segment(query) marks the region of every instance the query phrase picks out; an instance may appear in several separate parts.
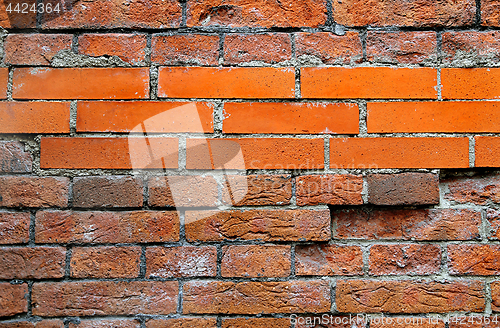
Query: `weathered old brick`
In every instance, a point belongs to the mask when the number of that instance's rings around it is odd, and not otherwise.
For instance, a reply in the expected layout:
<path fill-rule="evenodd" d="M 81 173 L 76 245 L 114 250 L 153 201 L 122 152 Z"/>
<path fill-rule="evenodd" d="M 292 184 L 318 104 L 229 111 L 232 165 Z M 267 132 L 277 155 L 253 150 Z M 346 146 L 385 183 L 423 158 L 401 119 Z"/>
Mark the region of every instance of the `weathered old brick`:
<path fill-rule="evenodd" d="M 274 205 L 285 205 L 289 204 L 292 196 L 292 185 L 291 176 L 287 175 L 227 175 L 222 187 L 222 199 L 223 203 L 234 206 Z"/>
<path fill-rule="evenodd" d="M 147 39 L 145 34 L 124 34 L 113 33 L 109 34 L 83 34 L 78 37 L 78 53 L 96 57 L 101 56 L 116 56 L 128 63 L 136 65 L 143 63 L 146 55 Z"/>
<path fill-rule="evenodd" d="M 363 257 L 361 248 L 358 246 L 330 245 L 312 245 L 296 246 L 296 275 L 363 275 Z"/>
<path fill-rule="evenodd" d="M 23 0 L 19 1 L 12 1 L 6 2 L 4 1 L 0 2 L 0 26 L 4 28 L 16 28 L 20 29 L 25 28 L 36 28 L 36 12 L 32 11 L 24 14 L 13 11 L 14 12 L 8 12 L 7 9 L 9 4 L 13 4 L 12 5 L 11 9 L 15 9 L 16 4 L 27 3 L 29 8 L 38 2 L 35 0 Z"/>
<path fill-rule="evenodd" d="M 143 204 L 143 181 L 139 178 L 127 176 L 95 176 L 91 177 L 75 177 L 73 183 L 73 206 L 78 207 L 89 208 L 110 207 L 108 208 L 119 207 L 141 207 Z"/>
<path fill-rule="evenodd" d="M 65 272 L 65 262 L 66 252 L 65 248 L 57 247 L 24 247 L 8 248 L 0 248 L 0 279 L 32 279 L 59 278 L 63 277 Z"/>
<path fill-rule="evenodd" d="M 110 247 L 76 247 L 72 249 L 70 272 L 71 277 L 76 278 L 138 278 L 140 271 L 140 266 L 141 247 Z"/>
<path fill-rule="evenodd" d="M 499 321 L 498 316 L 477 316 L 471 315 L 473 316 L 460 315 L 462 316 L 451 317 L 449 323 L 449 328 L 497 328 L 499 325 Z"/>
<path fill-rule="evenodd" d="M 224 40 L 224 64 L 238 64 L 247 62 L 258 61 L 272 64 L 292 59 L 292 49 L 290 37 L 288 34 L 282 33 L 269 33 L 265 34 L 228 34 Z"/>
<path fill-rule="evenodd" d="M 325 64 L 351 64 L 361 62 L 363 57 L 361 40 L 358 32 L 348 31 L 342 36 L 329 32 L 301 33 L 297 33 L 295 37 L 296 49 L 296 54 L 298 59 L 301 60 L 301 56 L 305 56 L 304 60 L 308 60 L 308 56 L 313 56 L 319 59 Z"/>
<path fill-rule="evenodd" d="M 212 276 L 216 276 L 217 260 L 217 248 L 210 246 L 203 247 L 189 246 L 181 246 L 179 247 L 148 247 L 146 253 L 146 265 L 147 267 L 146 276 L 151 277 L 169 278 L 174 277 L 187 277 Z"/>
<path fill-rule="evenodd" d="M 146 328 L 163 328 L 167 327 L 172 328 L 217 328 L 216 318 L 174 318 L 172 319 L 154 319 L 146 321 Z"/>
<path fill-rule="evenodd" d="M 500 282 L 492 282 L 490 286 L 491 286 L 491 293 L 492 301 L 491 306 L 493 311 L 498 312 L 500 311 Z"/>
<path fill-rule="evenodd" d="M 221 274 L 224 277 L 285 277 L 290 275 L 291 271 L 291 251 L 290 246 L 279 245 L 244 245 L 236 246 L 226 246 L 222 247 Z"/>
<path fill-rule="evenodd" d="M 163 65 L 187 65 L 214 66 L 218 64 L 219 54 L 219 35 L 213 35 L 185 34 L 187 35 L 154 35 L 152 39 L 151 61 Z"/>
<path fill-rule="evenodd" d="M 216 181 L 212 176 L 170 176 L 166 177 L 157 177 L 151 178 L 148 182 L 148 191 L 149 195 L 148 204 L 154 207 L 199 207 L 203 206 L 210 207 L 215 207 L 218 195 L 218 189 Z"/>
<path fill-rule="evenodd" d="M 72 40 L 72 35 L 68 34 L 10 34 L 5 39 L 5 56 L 4 60 L 6 64 L 19 65 L 50 65 L 52 59 L 60 50 L 71 50 Z"/>
<path fill-rule="evenodd" d="M 0 322 L 0 328 L 64 328 L 64 323 L 62 320 L 58 320 L 54 319 L 55 320 L 43 320 L 35 322 L 25 321 L 8 321 Z"/>
<path fill-rule="evenodd" d="M 28 291 L 28 286 L 26 283 L 14 285 L 3 281 L 0 285 L 0 317 L 9 316 L 21 313 L 26 313 L 28 310 L 28 303 L 27 299 Z"/>
<path fill-rule="evenodd" d="M 500 203 L 500 177 L 494 176 L 478 176 L 474 177 L 465 177 L 451 178 L 443 181 L 447 186 L 449 191 L 445 195 L 445 199 L 447 199 L 459 203 L 471 203 L 480 205 L 484 205 L 490 202 L 495 203 Z"/>
<path fill-rule="evenodd" d="M 435 317 L 430 318 L 422 317 L 384 317 L 386 318 L 375 319 L 370 322 L 370 327 L 373 328 L 435 328 L 445 328 L 445 323 L 441 320 Z"/>
<path fill-rule="evenodd" d="M 369 267 L 369 273 L 372 275 L 396 275 L 400 274 L 427 275 L 438 273 L 440 269 L 441 259 L 441 250 L 439 246 L 427 244 L 423 245 L 413 244 L 400 244 L 398 245 L 374 245 L 370 248 Z"/>
<path fill-rule="evenodd" d="M 79 323 L 70 322 L 67 328 L 140 328 L 141 326 L 139 320 L 123 319 L 87 319 L 79 321 Z"/>
<path fill-rule="evenodd" d="M 241 328 L 290 328 L 290 319 L 286 318 L 227 318 L 222 320 L 222 328 L 232 328 L 236 327 Z"/>
<path fill-rule="evenodd" d="M 363 180 L 361 176 L 345 174 L 346 175 L 311 175 L 301 176 L 296 178 L 296 189 L 297 205 L 301 206 L 308 205 L 328 204 L 335 205 L 356 205 L 364 203 L 361 196 L 363 185 Z"/>
<path fill-rule="evenodd" d="M 8 176 L 2 176 L 0 179 L 0 206 L 13 207 L 66 207 L 68 203 L 69 178 L 61 177 L 30 177 Z"/>
<path fill-rule="evenodd" d="M 0 212 L 0 244 L 10 244 L 27 243 L 29 239 L 30 213 L 24 212 Z"/>
<path fill-rule="evenodd" d="M 495 0 L 484 0 L 482 1 L 481 2 L 481 25 L 486 26 L 500 26 L 500 14 L 499 9 L 498 11 L 499 6 L 498 2 Z"/>
<path fill-rule="evenodd" d="M 13 141 L 0 141 L 0 173 L 28 173 L 32 171 L 32 157 L 30 153 L 24 150 L 24 147 L 22 143 Z"/>
<path fill-rule="evenodd" d="M 500 211 L 493 209 L 487 209 L 486 212 L 486 218 L 489 224 L 490 228 L 489 235 L 489 239 L 493 239 L 496 240 L 500 239 Z"/>
<path fill-rule="evenodd" d="M 457 31 L 455 32 L 447 32 L 442 34 L 442 49 L 444 56 L 443 61 L 447 64 L 451 64 L 459 66 L 466 66 L 468 67 L 476 64 L 483 65 L 488 65 L 488 61 L 498 61 L 500 58 L 500 32 L 496 31 L 481 32 L 473 31 L 461 32 L 463 31 Z"/>
<path fill-rule="evenodd" d="M 448 245 L 448 264 L 450 273 L 453 274 L 490 275 L 496 275 L 500 274 L 500 245 Z"/>

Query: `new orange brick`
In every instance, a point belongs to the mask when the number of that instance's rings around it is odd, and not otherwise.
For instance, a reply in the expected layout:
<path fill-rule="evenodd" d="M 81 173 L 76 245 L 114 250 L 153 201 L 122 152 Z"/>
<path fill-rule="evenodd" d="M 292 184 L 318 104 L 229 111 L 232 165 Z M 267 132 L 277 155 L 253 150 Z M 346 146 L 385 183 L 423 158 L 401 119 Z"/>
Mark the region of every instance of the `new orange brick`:
<path fill-rule="evenodd" d="M 293 68 L 250 67 L 228 68 L 182 67 L 163 67 L 159 69 L 158 94 L 159 97 L 175 98 L 295 98 L 295 72 Z"/>
<path fill-rule="evenodd" d="M 0 2 L 0 26 L 4 28 L 36 28 L 36 12 L 32 11 L 24 14 L 20 14 L 14 11 L 9 13 L 7 10 L 9 4 L 13 4 L 12 5 L 11 9 L 15 9 L 15 6 L 24 2 L 30 7 L 38 2 L 35 0 L 19 0 L 15 1 L 4 1 Z"/>
<path fill-rule="evenodd" d="M 469 142 L 467 138 L 398 138 L 334 138 L 330 139 L 330 168 L 465 168 L 469 166 Z"/>
<path fill-rule="evenodd" d="M 25 147 L 23 143 L 15 141 L 0 141 L 0 173 L 28 173 L 32 172 L 32 156 L 30 152 L 25 150 Z"/>
<path fill-rule="evenodd" d="M 128 99 L 149 98 L 149 70 L 144 68 L 15 68 L 13 82 L 13 98 L 18 99 Z"/>
<path fill-rule="evenodd" d="M 0 244 L 12 244 L 27 243 L 29 240 L 30 213 L 24 212 L 0 212 Z"/>
<path fill-rule="evenodd" d="M 65 263 L 66 249 L 61 247 L 17 247 L 13 248 L 0 248 L 0 279 L 33 279 L 56 278 L 63 278 L 65 271 Z"/>
<path fill-rule="evenodd" d="M 148 185 L 148 204 L 153 207 L 214 207 L 217 205 L 218 193 L 218 188 L 216 180 L 211 176 L 169 176 L 165 177 L 154 177 L 149 180 Z"/>
<path fill-rule="evenodd" d="M 66 207 L 68 204 L 69 182 L 69 178 L 61 177 L 34 177 L 12 176 L 2 176 L 0 179 L 0 206 L 11 207 Z"/>
<path fill-rule="evenodd" d="M 469 65 L 488 65 L 488 62 L 492 60 L 497 61 L 500 57 L 500 31 L 488 31 L 484 32 L 470 31 L 465 32 L 457 31 L 455 32 L 447 32 L 442 34 L 442 49 L 444 56 L 444 63 L 449 64 L 454 64 L 463 66 L 466 62 Z"/>
<path fill-rule="evenodd" d="M 0 102 L 0 133 L 70 133 L 70 102 Z"/>
<path fill-rule="evenodd" d="M 500 98 L 500 69 L 498 68 L 443 68 L 441 72 L 442 95 L 443 99 L 495 99 Z"/>
<path fill-rule="evenodd" d="M 437 73 L 436 69 L 430 68 L 399 68 L 377 67 L 343 68 L 345 67 L 311 67 L 307 68 L 301 68 L 301 94 L 302 98 L 359 98 L 380 99 L 389 98 L 418 99 L 437 99 Z"/>
<path fill-rule="evenodd" d="M 35 238 L 35 243 L 99 243 L 134 243 L 157 242 L 174 242 L 179 240 L 179 229 L 180 225 L 178 213 L 173 211 L 169 212 L 160 211 L 106 212 L 87 211 L 83 212 L 59 211 L 40 211 L 36 213 Z"/>
<path fill-rule="evenodd" d="M 274 205 L 283 205 L 290 204 L 292 193 L 292 183 L 291 176 L 287 175 L 225 175 L 225 180 L 222 187 L 222 203 L 233 206 Z"/>
<path fill-rule="evenodd" d="M 166 328 L 164 327 L 173 328 L 217 328 L 216 318 L 173 318 L 171 319 L 151 319 L 146 322 L 146 328 Z"/>
<path fill-rule="evenodd" d="M 269 33 L 265 34 L 227 34 L 224 40 L 224 64 L 237 64 L 254 61 L 259 61 L 272 64 L 292 59 L 292 49 L 290 37 L 288 34 L 282 33 Z"/>
<path fill-rule="evenodd" d="M 72 40 L 72 35 L 68 34 L 9 34 L 5 40 L 5 56 L 4 60 L 6 64 L 19 65 L 50 65 L 52 59 L 60 50 L 71 50 Z"/>
<path fill-rule="evenodd" d="M 134 169 L 157 168 L 177 168 L 178 164 L 178 138 L 145 138 L 141 137 L 119 138 L 87 138 L 83 137 L 63 138 L 56 138 L 48 137 L 41 139 L 41 146 L 40 164 L 41 168 L 69 168 L 74 169 L 78 168 L 83 169 L 97 168 L 104 169 Z"/>
<path fill-rule="evenodd" d="M 216 275 L 217 267 L 217 251 L 216 247 L 210 246 L 180 246 L 178 247 L 148 247 L 146 251 L 146 265 L 147 267 L 146 276 L 150 278 L 157 277 L 163 278 L 196 277 L 202 276 L 213 277 Z"/>
<path fill-rule="evenodd" d="M 139 320 L 117 319 L 83 319 L 85 320 L 80 320 L 79 324 L 71 322 L 69 323 L 68 328 L 140 328 L 141 326 Z"/>
<path fill-rule="evenodd" d="M 84 208 L 97 208 L 101 207 L 106 208 L 142 207 L 143 203 L 143 182 L 141 178 L 132 176 L 84 176 L 82 177 L 75 177 L 73 181 L 73 206 Z"/>
<path fill-rule="evenodd" d="M 188 65 L 211 66 L 218 65 L 219 53 L 219 35 L 207 35 L 187 34 L 185 35 L 153 35 L 152 39 L 151 62 L 163 65 Z"/>
<path fill-rule="evenodd" d="M 0 68 L 0 99 L 6 99 L 7 97 L 7 86 L 9 78 L 9 73 L 8 68 Z"/>
<path fill-rule="evenodd" d="M 296 178 L 296 201 L 299 206 L 324 204 L 339 205 L 358 205 L 363 203 L 362 197 L 363 181 L 363 177 L 347 174 L 341 174 L 337 175 L 310 175 L 300 176 Z"/>
<path fill-rule="evenodd" d="M 70 275 L 74 278 L 137 278 L 140 272 L 139 263 L 140 265 L 141 247 L 110 247 L 76 247 L 72 249 L 70 268 Z"/>
<path fill-rule="evenodd" d="M 27 299 L 28 291 L 28 286 L 26 283 L 14 285 L 3 281 L 0 285 L 0 317 L 9 316 L 21 313 L 26 313 L 28 310 L 28 303 Z"/>
<path fill-rule="evenodd" d="M 308 281 L 266 282 L 242 282 L 238 283 L 213 281 L 191 281 L 184 284 L 183 293 L 183 313 L 190 314 L 247 314 L 270 313 L 283 313 L 326 312 L 330 310 L 330 289 L 328 281 L 322 280 Z"/>
<path fill-rule="evenodd" d="M 380 312 L 391 313 L 442 313 L 459 311 L 464 312 L 482 312 L 485 308 L 484 282 L 476 281 L 450 281 L 446 282 L 424 281 L 383 281 L 361 280 L 343 280 L 337 281 L 336 292 L 336 302 L 338 311 L 346 313 L 376 313 Z"/>
<path fill-rule="evenodd" d="M 286 277 L 290 275 L 291 271 L 291 251 L 290 246 L 278 245 L 235 245 L 233 246 L 226 246 L 222 247 L 221 274 L 224 277 Z"/>
<path fill-rule="evenodd" d="M 450 273 L 453 274 L 488 275 L 496 275 L 500 274 L 500 245 L 448 245 L 448 262 Z"/>
<path fill-rule="evenodd" d="M 203 102 L 177 102 L 143 101 L 139 102 L 133 101 L 123 101 L 119 102 L 111 101 L 98 101 L 94 102 L 78 102 L 76 129 L 79 132 L 131 132 L 148 134 L 155 133 L 198 132 L 204 132 L 209 133 L 213 132 L 213 118 L 214 104 Z"/>
<path fill-rule="evenodd" d="M 475 167 L 496 167 L 500 166 L 500 159 L 498 155 L 500 151 L 500 138 L 497 137 L 477 136 L 475 138 Z"/>
<path fill-rule="evenodd" d="M 223 139 L 187 139 L 186 169 L 203 169 L 207 170 L 214 169 L 298 169 L 322 169 L 324 166 L 324 144 L 323 139 L 274 138 L 227 138 Z"/>
<path fill-rule="evenodd" d="M 35 283 L 32 290 L 33 314 L 39 316 L 82 316 L 105 315 L 164 314 L 175 313 L 177 306 L 178 282 L 174 281 L 161 282 L 157 281 L 98 281 L 76 282 L 57 282 Z"/>
<path fill-rule="evenodd" d="M 117 56 L 124 61 L 136 65 L 144 62 L 146 54 L 147 40 L 146 35 L 142 34 L 120 34 L 114 33 L 112 34 L 83 34 L 78 37 L 78 53 L 96 57 L 99 56 Z"/>
<path fill-rule="evenodd" d="M 363 275 L 363 255 L 360 246 L 350 246 L 327 244 L 329 245 L 300 245 L 296 246 L 296 275 Z"/>
<path fill-rule="evenodd" d="M 438 273 L 440 269 L 441 259 L 441 250 L 439 246 L 427 244 L 422 245 L 414 244 L 401 244 L 397 245 L 374 245 L 370 248 L 369 271 L 370 275 L 396 275 L 401 274 L 428 275 Z"/>
<path fill-rule="evenodd" d="M 324 64 L 342 64 L 357 63 L 361 61 L 363 57 L 361 40 L 358 32 L 347 31 L 343 36 L 337 35 L 333 33 L 329 32 L 301 33 L 297 33 L 295 41 L 296 45 L 296 55 L 300 61 L 302 55 L 313 56 L 320 59 Z"/>
<path fill-rule="evenodd" d="M 291 319 L 287 318 L 227 318 L 222 320 L 222 328 L 236 328 L 234 327 L 243 328 L 289 328 Z"/>
<path fill-rule="evenodd" d="M 228 133 L 248 133 L 291 134 L 319 134 L 323 133 L 336 134 L 355 134 L 359 133 L 359 110 L 357 104 L 306 103 L 224 103 L 225 118 L 223 124 L 223 132 Z"/>

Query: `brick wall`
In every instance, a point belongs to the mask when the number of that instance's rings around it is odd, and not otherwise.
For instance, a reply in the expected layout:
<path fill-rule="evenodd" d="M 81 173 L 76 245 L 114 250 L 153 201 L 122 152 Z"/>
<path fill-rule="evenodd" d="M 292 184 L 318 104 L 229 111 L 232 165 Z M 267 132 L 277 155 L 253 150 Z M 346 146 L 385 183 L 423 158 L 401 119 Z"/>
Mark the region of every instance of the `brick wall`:
<path fill-rule="evenodd" d="M 496 0 L 414 1 L 302 0 L 223 0 L 138 0 L 26 1 L 27 13 L 16 12 L 17 1 L 0 1 L 0 301 L 0 328 L 64 328 L 361 327 L 365 328 L 400 327 L 500 327 L 500 243 L 500 2 Z M 31 12 L 34 3 L 41 11 Z"/>

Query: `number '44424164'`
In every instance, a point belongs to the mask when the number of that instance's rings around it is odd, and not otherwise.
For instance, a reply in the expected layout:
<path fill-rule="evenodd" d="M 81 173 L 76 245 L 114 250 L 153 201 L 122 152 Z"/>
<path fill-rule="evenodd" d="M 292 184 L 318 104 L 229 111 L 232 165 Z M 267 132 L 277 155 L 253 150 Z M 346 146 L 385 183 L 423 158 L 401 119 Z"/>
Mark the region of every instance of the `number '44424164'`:
<path fill-rule="evenodd" d="M 10 3 L 5 10 L 9 13 L 18 13 L 22 14 L 35 13 L 50 13 L 54 12 L 59 13 L 60 11 L 60 3 L 55 4 L 49 3 L 45 4 L 40 2 L 38 5 L 34 4 L 24 3 L 19 3 L 15 4 Z"/>

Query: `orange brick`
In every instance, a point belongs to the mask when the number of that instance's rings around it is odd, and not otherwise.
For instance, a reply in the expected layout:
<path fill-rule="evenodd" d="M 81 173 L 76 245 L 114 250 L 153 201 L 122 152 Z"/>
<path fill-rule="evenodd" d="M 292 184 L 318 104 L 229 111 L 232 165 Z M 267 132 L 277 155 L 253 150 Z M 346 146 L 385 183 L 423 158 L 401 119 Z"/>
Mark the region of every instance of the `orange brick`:
<path fill-rule="evenodd" d="M 291 320 L 288 318 L 227 318 L 222 320 L 222 328 L 237 328 L 235 327 L 242 328 L 291 328 Z"/>
<path fill-rule="evenodd" d="M 398 245 L 374 245 L 370 248 L 369 271 L 370 275 L 396 275 L 401 274 L 428 275 L 438 273 L 441 265 L 441 250 L 439 246 L 427 244 L 422 245 L 416 244 L 400 244 Z"/>
<path fill-rule="evenodd" d="M 468 142 L 468 138 L 332 138 L 330 141 L 330 168 L 464 168 L 469 166 Z"/>
<path fill-rule="evenodd" d="M 298 206 L 325 204 L 338 205 L 359 205 L 363 203 L 362 197 L 363 181 L 363 177 L 347 174 L 340 174 L 336 175 L 307 175 L 296 177 L 296 202 Z"/>
<path fill-rule="evenodd" d="M 27 299 L 28 291 L 28 285 L 25 283 L 16 285 L 5 282 L 0 282 L 0 317 L 10 316 L 21 313 L 26 313 L 28 309 L 28 303 Z"/>
<path fill-rule="evenodd" d="M 127 169 L 160 168 L 177 168 L 178 164 L 178 139 L 174 138 L 41 138 L 41 151 L 40 164 L 42 168 L 76 168 Z"/>
<path fill-rule="evenodd" d="M 217 205 L 218 193 L 218 186 L 216 180 L 211 176 L 163 176 L 161 177 L 152 177 L 148 182 L 148 204 L 153 207 L 214 207 Z"/>
<path fill-rule="evenodd" d="M 323 245 L 300 245 L 296 246 L 296 275 L 363 275 L 363 256 L 361 247 L 357 246 L 353 246 L 335 245 L 331 244 Z"/>
<path fill-rule="evenodd" d="M 295 98 L 295 73 L 293 68 L 278 68 L 262 67 L 252 68 L 248 67 L 230 68 L 186 67 L 163 67 L 159 69 L 158 93 L 159 97 L 178 98 Z"/>
<path fill-rule="evenodd" d="M 85 319 L 80 321 L 78 324 L 73 322 L 69 322 L 68 328 L 140 328 L 141 326 L 139 320 L 115 319 Z"/>
<path fill-rule="evenodd" d="M 226 246 L 222 247 L 221 274 L 224 277 L 286 277 L 290 275 L 291 271 L 291 251 L 290 246 L 280 245 L 235 245 L 233 246 Z"/>
<path fill-rule="evenodd" d="M 83 34 L 78 37 L 78 53 L 90 56 L 117 56 L 124 61 L 135 65 L 143 63 L 145 59 L 147 43 L 146 35 L 142 34 Z"/>
<path fill-rule="evenodd" d="M 370 328 L 445 328 L 445 323 L 435 317 L 379 317 L 378 320 L 374 318 L 370 322 Z"/>
<path fill-rule="evenodd" d="M 223 124 L 223 132 L 228 133 L 241 133 L 296 134 L 317 134 L 321 133 L 340 134 L 355 134 L 359 133 L 359 110 L 357 104 L 306 103 L 225 103 L 224 108 L 226 115 Z"/>
<path fill-rule="evenodd" d="M 200 132 L 204 132 L 209 133 L 213 132 L 213 104 L 204 102 L 175 102 L 143 101 L 139 102 L 129 101 L 118 102 L 112 101 L 96 101 L 94 102 L 79 102 L 77 112 L 78 114 L 76 128 L 78 132 L 134 132 L 147 134 L 152 133 Z"/>
<path fill-rule="evenodd" d="M 444 68 L 441 72 L 442 95 L 443 99 L 496 99 L 500 98 L 500 68 Z"/>
<path fill-rule="evenodd" d="M 60 278 L 64 277 L 66 249 L 62 247 L 2 247 L 0 250 L 0 279 L 35 279 Z"/>
<path fill-rule="evenodd" d="M 225 175 L 225 180 L 222 187 L 222 202 L 227 205 L 238 206 L 273 205 L 289 205 L 292 197 L 292 180 L 290 175 L 266 175 L 260 174 L 258 175 Z"/>
<path fill-rule="evenodd" d="M 495 0 L 484 0 L 482 1 L 481 2 L 481 25 L 486 26 L 500 26 L 500 14 L 498 10 L 498 2 Z"/>
<path fill-rule="evenodd" d="M 5 40 L 5 64 L 22 65 L 49 65 L 53 57 L 61 50 L 71 50 L 72 40 L 72 35 L 68 34 L 9 34 Z"/>
<path fill-rule="evenodd" d="M 7 87 L 9 76 L 9 72 L 8 68 L 0 68 L 0 99 L 6 99 L 7 97 Z"/>
<path fill-rule="evenodd" d="M 187 145 L 186 168 L 189 169 L 267 169 L 320 169 L 324 167 L 324 144 L 323 139 L 267 138 L 241 138 L 239 139 L 187 139 Z"/>
<path fill-rule="evenodd" d="M 399 68 L 377 67 L 345 68 L 341 67 L 311 67 L 307 68 L 301 68 L 301 92 L 302 98 L 358 98 L 381 99 L 388 98 L 419 99 L 437 99 L 437 73 L 436 69 L 430 68 Z"/>
<path fill-rule="evenodd" d="M 446 133 L 463 132 L 500 132 L 500 105 L 496 102 L 467 102 L 461 101 L 459 102 L 375 102 L 367 104 L 368 115 L 367 116 L 367 125 L 368 133 L 397 133 L 440 132 Z"/>
<path fill-rule="evenodd" d="M 296 54 L 298 58 L 305 55 L 317 57 L 325 64 L 343 64 L 356 63 L 361 61 L 363 57 L 361 40 L 358 32 L 347 31 L 343 37 L 330 32 L 302 33 L 297 33 L 295 42 L 296 44 Z"/>
<path fill-rule="evenodd" d="M 224 60 L 225 64 L 237 64 L 254 61 L 260 61 L 273 64 L 286 60 L 292 60 L 292 48 L 289 34 L 281 33 L 266 34 L 228 34 L 224 40 Z"/>
<path fill-rule="evenodd" d="M 458 275 L 477 275 L 486 276 L 490 275 L 495 276 L 500 274 L 500 263 L 498 260 L 500 256 L 500 245 L 466 245 L 462 244 L 460 245 L 448 245 L 448 262 L 450 273 Z"/>
<path fill-rule="evenodd" d="M 166 328 L 164 327 L 173 328 L 217 328 L 217 323 L 215 318 L 173 318 L 171 319 L 151 319 L 146 322 L 146 328 Z"/>
<path fill-rule="evenodd" d="M 70 180 L 66 177 L 50 177 L 46 176 L 42 177 L 24 176 L 0 176 L 0 206 L 5 207 L 66 207 L 68 204 L 68 195 Z"/>
<path fill-rule="evenodd" d="M 189 65 L 212 66 L 218 65 L 219 53 L 219 35 L 208 35 L 186 34 L 184 35 L 154 35 L 152 39 L 151 61 L 163 65 Z"/>
<path fill-rule="evenodd" d="M 70 102 L 0 102 L 0 133 L 70 133 Z"/>
<path fill-rule="evenodd" d="M 14 68 L 13 91 L 13 98 L 18 99 L 126 99 L 149 98 L 149 70 L 144 68 Z"/>
<path fill-rule="evenodd" d="M 30 214 L 26 212 L 0 212 L 0 244 L 12 244 L 27 243 L 29 240 L 29 236 Z"/>
<path fill-rule="evenodd" d="M 210 246 L 180 246 L 178 247 L 148 247 L 146 253 L 146 268 L 147 266 L 146 276 L 150 278 L 158 277 L 163 278 L 195 277 L 204 276 L 212 277 L 216 276 L 217 266 L 217 251 L 216 247 Z"/>
<path fill-rule="evenodd" d="M 490 137 L 486 136 L 482 137 L 477 135 L 475 138 L 475 167 L 496 167 L 500 166 L 500 157 L 498 156 L 500 153 L 500 138 L 496 137 Z"/>
<path fill-rule="evenodd" d="M 140 272 L 139 263 L 140 265 L 141 247 L 110 247 L 76 247 L 72 249 L 70 273 L 71 277 L 76 278 L 137 278 Z"/>

